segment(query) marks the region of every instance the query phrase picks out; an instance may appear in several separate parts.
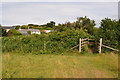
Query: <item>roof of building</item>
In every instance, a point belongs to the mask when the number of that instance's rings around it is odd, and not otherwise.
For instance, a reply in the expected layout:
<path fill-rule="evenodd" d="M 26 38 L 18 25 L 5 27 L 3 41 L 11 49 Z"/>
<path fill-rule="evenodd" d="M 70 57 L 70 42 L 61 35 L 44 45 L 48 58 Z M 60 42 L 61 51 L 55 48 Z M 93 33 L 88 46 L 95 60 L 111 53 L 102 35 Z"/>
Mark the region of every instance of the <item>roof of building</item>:
<path fill-rule="evenodd" d="M 26 32 L 28 31 L 35 32 L 40 32 L 40 30 L 36 29 L 19 29 L 21 30 L 16 30 L 23 34 L 28 35 L 30 35 Z"/>
<path fill-rule="evenodd" d="M 16 30 L 18 31 L 25 32 L 30 31 L 34 32 L 35 31 L 36 32 L 40 32 L 40 30 L 36 29 L 19 29 L 21 30 Z"/>
<path fill-rule="evenodd" d="M 15 27 L 9 26 L 2 26 L 2 28 L 7 29 L 15 29 Z"/>

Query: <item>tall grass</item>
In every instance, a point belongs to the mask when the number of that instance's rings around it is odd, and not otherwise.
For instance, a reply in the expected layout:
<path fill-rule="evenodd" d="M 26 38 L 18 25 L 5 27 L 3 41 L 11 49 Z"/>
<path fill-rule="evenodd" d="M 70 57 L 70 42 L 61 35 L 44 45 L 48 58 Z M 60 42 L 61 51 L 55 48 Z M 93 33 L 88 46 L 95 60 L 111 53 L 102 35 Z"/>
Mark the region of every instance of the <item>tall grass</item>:
<path fill-rule="evenodd" d="M 3 54 L 3 78 L 117 78 L 118 76 L 118 56 L 117 54 L 113 54 L 97 55 L 90 54 L 78 55 L 75 53 L 73 53 L 77 55 L 64 55 L 43 54 L 39 55 L 27 54 L 22 55 L 14 53 L 7 53 Z"/>

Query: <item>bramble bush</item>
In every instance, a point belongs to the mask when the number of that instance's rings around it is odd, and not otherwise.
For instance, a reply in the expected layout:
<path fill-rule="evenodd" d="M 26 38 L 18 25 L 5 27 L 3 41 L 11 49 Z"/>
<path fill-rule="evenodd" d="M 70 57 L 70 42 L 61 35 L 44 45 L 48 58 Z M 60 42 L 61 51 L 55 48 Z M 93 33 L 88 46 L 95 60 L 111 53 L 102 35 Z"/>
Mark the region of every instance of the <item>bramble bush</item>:
<path fill-rule="evenodd" d="M 24 35 L 20 36 L 4 37 L 3 37 L 2 41 L 3 39 L 3 49 L 2 47 L 4 53 L 5 52 L 13 52 L 26 53 L 41 54 L 50 54 L 55 53 L 57 54 L 62 53 L 67 50 L 76 45 L 79 43 L 79 38 L 84 38 L 93 37 L 91 36 L 87 33 L 85 32 L 81 29 L 79 30 L 68 30 L 64 32 L 52 32 L 48 34 L 35 35 L 27 36 Z"/>
<path fill-rule="evenodd" d="M 12 32 L 13 37 L 14 36 L 18 36 L 23 34 L 21 33 L 20 32 L 15 30 L 16 29 L 12 29 L 8 32 Z"/>

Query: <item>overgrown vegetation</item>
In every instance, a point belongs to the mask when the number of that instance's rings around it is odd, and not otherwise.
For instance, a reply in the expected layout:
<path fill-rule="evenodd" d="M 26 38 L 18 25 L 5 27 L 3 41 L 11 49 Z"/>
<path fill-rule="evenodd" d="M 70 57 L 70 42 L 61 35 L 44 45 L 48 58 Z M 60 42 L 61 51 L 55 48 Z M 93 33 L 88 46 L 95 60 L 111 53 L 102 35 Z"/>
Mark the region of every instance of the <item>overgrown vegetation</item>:
<path fill-rule="evenodd" d="M 54 22 L 51 22 L 44 25 L 37 25 L 31 24 L 20 26 L 16 26 L 16 30 L 9 31 L 15 34 L 9 37 L 8 38 L 8 33 L 5 32 L 7 31 L 3 29 L 2 36 L 3 34 L 2 41 L 3 59 L 3 73 L 2 71 L 3 78 L 55 78 L 117 78 L 118 76 L 118 54 L 106 54 L 100 54 L 102 55 L 94 54 L 88 54 L 90 48 L 96 51 L 97 47 L 96 44 L 91 45 L 87 45 L 83 47 L 83 54 L 78 54 L 78 50 L 70 50 L 72 47 L 79 44 L 79 38 L 86 38 L 95 39 L 95 43 L 96 42 L 101 38 L 103 38 L 103 44 L 113 47 L 117 49 L 120 49 L 120 19 L 119 21 L 106 18 L 102 20 L 101 21 L 101 26 L 98 28 L 95 27 L 95 21 L 90 19 L 86 17 L 80 17 L 74 22 L 67 22 L 63 24 L 60 24 L 56 26 Z M 15 31 L 21 27 L 23 29 L 31 28 L 43 30 L 45 29 L 54 30 L 53 32 L 47 33 L 43 33 L 39 35 L 29 35 L 31 36 L 22 35 L 19 32 Z M 104 52 L 108 51 L 108 49 L 104 49 Z"/>
<path fill-rule="evenodd" d="M 82 30 L 77 31 L 79 30 L 68 30 L 64 32 L 55 32 L 48 34 L 37 35 L 27 36 L 18 36 L 8 37 L 4 37 L 2 38 L 3 42 L 3 52 L 11 52 L 16 51 L 26 53 L 44 54 L 47 53 L 61 53 L 74 46 L 77 44 L 78 44 L 79 41 L 78 41 L 80 37 L 83 38 L 93 37 L 91 36 L 87 33 L 85 32 L 81 29 Z"/>
<path fill-rule="evenodd" d="M 31 31 L 27 31 L 27 33 L 31 35 Z"/>
<path fill-rule="evenodd" d="M 21 36 L 3 37 L 3 52 L 13 52 L 15 51 L 25 53 L 43 54 L 50 53 L 56 53 L 58 54 L 68 50 L 72 47 L 78 44 L 79 42 L 79 38 L 90 38 L 98 40 L 101 38 L 103 38 L 103 44 L 110 46 L 117 49 L 120 49 L 120 40 L 119 42 L 120 34 L 120 19 L 119 21 L 110 19 L 108 18 L 104 18 L 106 19 L 101 20 L 101 26 L 98 28 L 95 27 L 95 21 L 90 19 L 85 16 L 86 17 L 78 17 L 76 21 L 71 23 L 72 22 L 67 22 L 63 24 L 58 24 L 56 27 L 54 21 L 51 21 L 51 22 L 44 25 L 39 25 L 29 24 L 25 26 L 26 25 L 20 26 L 13 26 L 17 29 L 21 27 L 27 27 L 23 29 L 25 29 L 29 27 L 33 28 L 44 29 L 50 29 L 55 31 L 47 34 L 43 33 L 41 35 Z M 84 48 L 84 52 L 88 52 L 89 47 L 87 46 L 85 47 Z M 16 32 L 14 31 L 16 30 L 12 30 L 13 33 L 15 33 L 15 35 L 21 35 L 20 33 Z M 104 51 L 108 51 L 108 49 L 104 49 Z M 91 47 L 95 47 L 95 44 L 94 46 Z"/>
<path fill-rule="evenodd" d="M 7 33 L 10 34 L 11 32 L 11 36 L 18 36 L 23 34 L 21 33 L 20 32 L 13 29 L 12 29 Z"/>

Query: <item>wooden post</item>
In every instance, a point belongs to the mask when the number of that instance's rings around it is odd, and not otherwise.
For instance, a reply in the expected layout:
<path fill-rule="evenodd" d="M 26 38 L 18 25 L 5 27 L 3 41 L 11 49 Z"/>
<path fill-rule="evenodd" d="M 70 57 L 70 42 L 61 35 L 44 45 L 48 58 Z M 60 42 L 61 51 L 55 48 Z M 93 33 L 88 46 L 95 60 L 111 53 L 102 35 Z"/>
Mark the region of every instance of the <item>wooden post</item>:
<path fill-rule="evenodd" d="M 101 54 L 102 42 L 102 38 L 100 38 L 99 50 L 99 54 Z"/>
<path fill-rule="evenodd" d="M 81 51 L 81 37 L 79 40 L 79 54 Z"/>
<path fill-rule="evenodd" d="M 44 52 L 46 49 L 46 43 L 44 41 Z"/>

